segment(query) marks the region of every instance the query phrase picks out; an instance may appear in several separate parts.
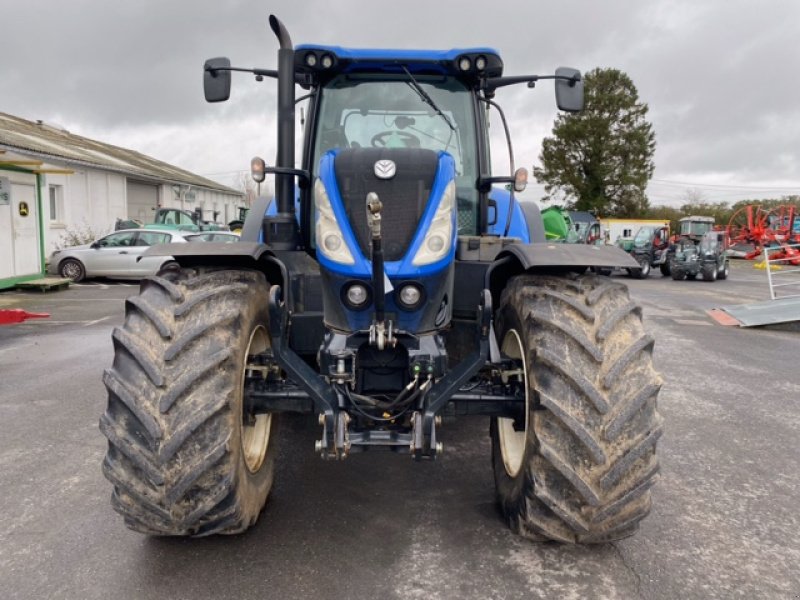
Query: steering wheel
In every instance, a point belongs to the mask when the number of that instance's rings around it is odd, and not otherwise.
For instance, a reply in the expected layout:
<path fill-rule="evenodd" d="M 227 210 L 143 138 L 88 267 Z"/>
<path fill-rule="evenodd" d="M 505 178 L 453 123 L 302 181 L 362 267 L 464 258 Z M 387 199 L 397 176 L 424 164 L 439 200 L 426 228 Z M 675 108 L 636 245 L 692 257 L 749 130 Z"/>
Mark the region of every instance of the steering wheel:
<path fill-rule="evenodd" d="M 392 135 L 396 135 L 400 137 L 404 147 L 411 148 L 418 148 L 421 144 L 419 138 L 409 132 L 388 130 L 375 134 L 371 139 L 371 145 L 374 147 L 387 147 L 387 138 Z"/>

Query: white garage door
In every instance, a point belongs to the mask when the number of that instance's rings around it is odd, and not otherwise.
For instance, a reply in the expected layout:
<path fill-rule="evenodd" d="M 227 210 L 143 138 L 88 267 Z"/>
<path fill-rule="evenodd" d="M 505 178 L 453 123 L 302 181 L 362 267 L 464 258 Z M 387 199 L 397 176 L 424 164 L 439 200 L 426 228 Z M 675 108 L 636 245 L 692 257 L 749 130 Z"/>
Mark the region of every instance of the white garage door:
<path fill-rule="evenodd" d="M 130 219 L 136 219 L 145 223 L 152 223 L 154 219 L 155 213 L 158 203 L 158 186 L 141 182 L 127 181 L 127 217 Z"/>

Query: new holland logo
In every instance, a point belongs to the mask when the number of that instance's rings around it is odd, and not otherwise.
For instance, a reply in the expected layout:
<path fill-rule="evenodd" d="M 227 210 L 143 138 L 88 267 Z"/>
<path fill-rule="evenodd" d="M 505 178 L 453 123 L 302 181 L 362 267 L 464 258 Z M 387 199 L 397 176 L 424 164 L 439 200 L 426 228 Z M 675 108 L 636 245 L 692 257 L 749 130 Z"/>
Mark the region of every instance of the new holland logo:
<path fill-rule="evenodd" d="M 386 180 L 394 177 L 396 173 L 396 164 L 391 160 L 378 160 L 374 166 L 374 173 L 377 178 Z"/>

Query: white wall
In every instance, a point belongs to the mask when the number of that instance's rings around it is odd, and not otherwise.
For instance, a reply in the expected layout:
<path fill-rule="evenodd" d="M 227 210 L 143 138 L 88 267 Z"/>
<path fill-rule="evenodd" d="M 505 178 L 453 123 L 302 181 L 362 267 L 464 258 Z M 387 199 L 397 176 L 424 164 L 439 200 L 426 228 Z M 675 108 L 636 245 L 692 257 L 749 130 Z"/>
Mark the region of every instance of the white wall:
<path fill-rule="evenodd" d="M 117 218 L 125 218 L 127 211 L 127 179 L 126 175 L 93 169 L 77 169 L 71 174 L 46 174 L 43 178 L 42 196 L 45 239 L 45 250 L 48 257 L 64 240 L 68 233 L 79 231 L 98 237 L 112 231 Z M 220 210 L 219 222 L 226 224 L 236 213 L 236 208 L 244 202 L 242 196 L 211 190 L 192 188 L 196 198 L 193 202 L 185 201 L 183 208 L 191 211 L 197 206 L 204 208 L 204 219 L 213 220 L 213 209 Z M 181 202 L 171 184 L 161 184 L 159 192 L 162 206 L 169 208 L 181 208 Z M 62 214 L 54 221 L 50 213 L 50 185 L 61 186 L 60 206 Z M 225 205 L 231 218 L 225 220 Z"/>
<path fill-rule="evenodd" d="M 91 169 L 75 170 L 71 175 L 55 174 L 45 174 L 42 191 L 46 252 L 48 256 L 58 246 L 64 244 L 64 238 L 68 233 L 80 231 L 97 237 L 113 230 L 116 219 L 125 216 L 126 196 L 126 179 L 124 175 Z M 61 194 L 59 205 L 62 214 L 54 220 L 50 212 L 50 185 L 60 186 Z"/>
<path fill-rule="evenodd" d="M 194 194 L 194 200 L 184 198 L 183 203 L 171 185 L 163 184 L 161 190 L 162 206 L 166 208 L 176 208 L 193 211 L 198 205 L 203 211 L 203 218 L 210 221 L 214 221 L 213 211 L 219 211 L 217 222 L 227 225 L 238 213 L 238 207 L 244 204 L 244 196 L 213 190 L 192 187 L 190 192 Z M 226 206 L 228 215 L 226 218 Z"/>

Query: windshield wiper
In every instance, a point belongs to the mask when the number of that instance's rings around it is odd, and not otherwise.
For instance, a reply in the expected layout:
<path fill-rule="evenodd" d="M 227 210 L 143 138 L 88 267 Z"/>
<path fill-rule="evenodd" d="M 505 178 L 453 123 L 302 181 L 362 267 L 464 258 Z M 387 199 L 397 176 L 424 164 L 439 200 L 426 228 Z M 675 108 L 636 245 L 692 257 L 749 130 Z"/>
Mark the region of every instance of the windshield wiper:
<path fill-rule="evenodd" d="M 420 99 L 434 110 L 436 114 L 440 115 L 445 121 L 452 131 L 455 132 L 456 128 L 447 115 L 444 114 L 427 92 L 423 89 L 410 72 L 405 65 L 400 65 L 401 67 L 408 76 L 410 81 L 406 82 L 417 94 L 420 98 Z"/>

